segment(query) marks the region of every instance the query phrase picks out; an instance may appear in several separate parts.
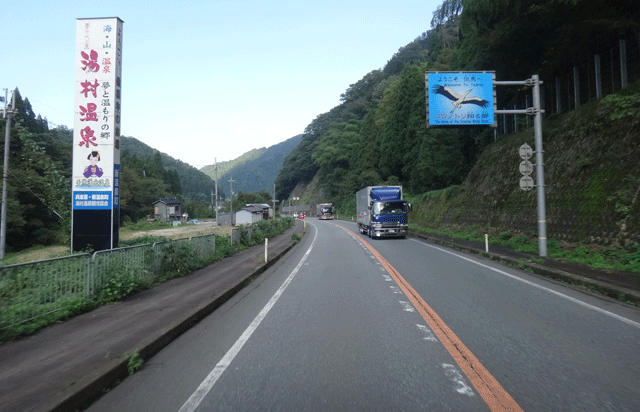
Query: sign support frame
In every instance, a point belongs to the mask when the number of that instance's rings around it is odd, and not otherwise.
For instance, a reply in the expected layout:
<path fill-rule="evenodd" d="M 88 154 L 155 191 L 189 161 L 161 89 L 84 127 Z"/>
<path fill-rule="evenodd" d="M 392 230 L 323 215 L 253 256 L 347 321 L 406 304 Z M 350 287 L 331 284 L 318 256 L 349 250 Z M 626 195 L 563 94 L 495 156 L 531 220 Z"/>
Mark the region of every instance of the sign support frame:
<path fill-rule="evenodd" d="M 542 115 L 545 111 L 541 109 L 540 86 L 543 82 L 539 80 L 539 75 L 535 74 L 529 79 L 522 81 L 494 81 L 495 86 L 523 86 L 532 87 L 533 101 L 533 106 L 523 110 L 496 110 L 494 114 L 522 114 L 534 116 L 534 130 L 536 161 L 536 181 L 537 203 L 538 233 L 538 237 L 539 257 L 547 257 L 546 205 L 545 199 L 544 166 L 542 140 Z"/>

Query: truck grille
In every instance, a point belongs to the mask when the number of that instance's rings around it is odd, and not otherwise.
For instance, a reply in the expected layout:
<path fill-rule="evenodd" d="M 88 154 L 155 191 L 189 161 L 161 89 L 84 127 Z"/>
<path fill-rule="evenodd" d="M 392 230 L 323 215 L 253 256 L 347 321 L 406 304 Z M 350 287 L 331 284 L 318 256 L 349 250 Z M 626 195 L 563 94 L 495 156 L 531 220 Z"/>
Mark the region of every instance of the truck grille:
<path fill-rule="evenodd" d="M 407 220 L 406 216 L 399 215 L 397 216 L 385 216 L 381 218 L 383 227 L 394 227 L 398 225 L 399 224 L 406 224 Z"/>

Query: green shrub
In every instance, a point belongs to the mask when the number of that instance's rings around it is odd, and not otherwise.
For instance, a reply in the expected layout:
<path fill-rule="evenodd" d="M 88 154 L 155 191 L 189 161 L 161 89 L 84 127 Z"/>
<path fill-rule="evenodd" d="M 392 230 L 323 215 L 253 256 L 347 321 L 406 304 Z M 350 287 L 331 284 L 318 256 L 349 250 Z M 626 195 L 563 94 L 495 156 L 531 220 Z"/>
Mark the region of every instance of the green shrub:
<path fill-rule="evenodd" d="M 97 300 L 102 304 L 112 303 L 123 299 L 143 287 L 142 282 L 138 280 L 138 276 L 137 269 L 133 268 L 126 268 L 120 265 L 109 270 L 105 276 L 106 279 L 103 286 L 100 289 L 97 294 Z"/>
<path fill-rule="evenodd" d="M 141 368 L 144 363 L 144 361 L 140 355 L 138 350 L 137 349 L 131 354 L 125 354 L 128 358 L 127 365 L 129 375 L 131 375 L 135 373 Z"/>
<path fill-rule="evenodd" d="M 195 249 L 189 241 L 182 241 L 180 242 L 173 242 L 165 249 L 163 259 L 161 266 L 161 271 L 162 275 L 159 281 L 165 281 L 170 279 L 187 275 L 191 273 L 202 266 L 202 262 L 197 258 Z"/>

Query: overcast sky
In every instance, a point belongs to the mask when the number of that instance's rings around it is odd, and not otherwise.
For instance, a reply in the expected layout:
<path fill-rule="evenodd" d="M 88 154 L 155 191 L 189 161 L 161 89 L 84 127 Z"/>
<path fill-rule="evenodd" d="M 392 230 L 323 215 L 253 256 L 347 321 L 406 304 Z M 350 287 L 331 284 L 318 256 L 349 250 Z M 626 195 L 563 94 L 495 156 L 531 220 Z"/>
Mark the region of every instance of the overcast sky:
<path fill-rule="evenodd" d="M 80 1 L 0 0 L 0 89 L 18 87 L 23 98 L 28 98 L 35 113 L 47 118 L 51 128 L 61 125 L 73 128 L 76 18 L 117 17 L 123 20 L 122 103 L 122 135 L 134 137 L 150 146 L 198 168 L 217 162 L 231 160 L 254 148 L 268 147 L 301 133 L 314 118 L 340 104 L 340 94 L 371 71 L 382 68 L 397 51 L 429 29 L 433 12 L 443 1 L 394 0 L 282 1 L 219 0 L 197 1 Z"/>

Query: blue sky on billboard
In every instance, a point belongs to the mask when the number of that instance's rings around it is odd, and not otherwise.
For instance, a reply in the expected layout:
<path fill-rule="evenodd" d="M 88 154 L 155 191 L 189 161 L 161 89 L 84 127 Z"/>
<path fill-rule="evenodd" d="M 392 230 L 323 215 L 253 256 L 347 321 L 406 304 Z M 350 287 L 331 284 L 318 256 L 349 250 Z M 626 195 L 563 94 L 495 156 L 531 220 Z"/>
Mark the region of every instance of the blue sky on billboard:
<path fill-rule="evenodd" d="M 371 71 L 382 68 L 395 53 L 429 29 L 434 12 L 443 0 L 398 0 L 392 3 L 380 0 L 323 0 L 305 3 L 289 0 L 274 2 L 262 0 L 103 1 L 97 2 L 62 0 L 53 2 L 48 0 L 12 1 L 0 0 L 0 15 L 5 42 L 0 49 L 0 88 L 19 88 L 22 96 L 29 98 L 35 113 L 47 118 L 51 127 L 62 125 L 72 128 L 74 113 L 74 56 L 76 40 L 76 18 L 120 17 L 123 21 L 122 102 L 122 135 L 134 137 L 157 149 L 198 168 L 219 161 L 231 160 L 254 148 L 271 146 L 301 133 L 318 116 L 340 104 L 340 95 Z"/>
<path fill-rule="evenodd" d="M 494 125 L 494 99 L 493 72 L 434 72 L 427 74 L 428 92 L 428 100 L 429 126 Z"/>

